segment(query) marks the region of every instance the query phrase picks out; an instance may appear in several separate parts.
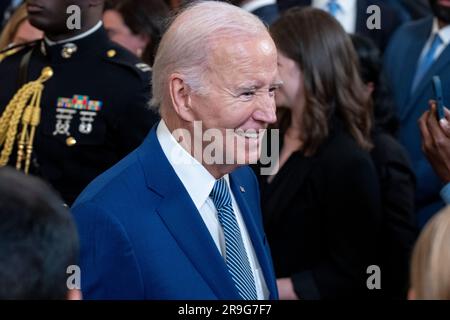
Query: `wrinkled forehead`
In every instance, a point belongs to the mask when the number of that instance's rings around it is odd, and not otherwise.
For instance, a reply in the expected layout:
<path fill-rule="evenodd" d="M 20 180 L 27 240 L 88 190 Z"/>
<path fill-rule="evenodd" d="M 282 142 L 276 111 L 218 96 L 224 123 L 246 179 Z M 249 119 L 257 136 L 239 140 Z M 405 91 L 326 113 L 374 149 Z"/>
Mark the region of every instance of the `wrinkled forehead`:
<path fill-rule="evenodd" d="M 255 74 L 260 73 L 267 74 L 276 72 L 277 66 L 277 51 L 274 43 L 269 34 L 263 33 L 255 36 L 241 37 L 225 37 L 213 40 L 210 44 L 209 49 L 208 70 L 218 73 L 233 74 L 237 77 L 241 74 Z"/>

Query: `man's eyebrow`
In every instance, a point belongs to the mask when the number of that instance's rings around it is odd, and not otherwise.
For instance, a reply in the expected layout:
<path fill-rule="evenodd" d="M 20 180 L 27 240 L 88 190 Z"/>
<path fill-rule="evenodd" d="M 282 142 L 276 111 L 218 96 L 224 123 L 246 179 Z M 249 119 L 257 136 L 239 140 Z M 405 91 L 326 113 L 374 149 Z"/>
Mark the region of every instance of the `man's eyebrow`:
<path fill-rule="evenodd" d="M 274 81 L 271 85 L 272 86 L 279 87 L 283 85 L 285 83 L 281 80 L 276 80 L 278 81 Z"/>
<path fill-rule="evenodd" d="M 258 89 L 264 86 L 262 82 L 260 81 L 248 81 L 250 82 L 245 82 L 241 84 L 236 88 L 239 90 L 253 90 Z M 276 87 L 283 85 L 283 81 L 279 80 L 277 80 L 268 85 L 271 87 L 275 86 Z"/>

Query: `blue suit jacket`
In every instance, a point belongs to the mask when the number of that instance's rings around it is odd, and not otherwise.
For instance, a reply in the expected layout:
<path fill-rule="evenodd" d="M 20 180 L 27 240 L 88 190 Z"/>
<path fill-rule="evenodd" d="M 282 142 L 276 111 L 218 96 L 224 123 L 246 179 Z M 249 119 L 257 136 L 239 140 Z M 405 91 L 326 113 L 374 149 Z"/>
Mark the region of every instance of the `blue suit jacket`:
<path fill-rule="evenodd" d="M 208 230 L 190 197 L 165 156 L 157 139 L 155 126 L 140 147 L 95 180 L 86 188 L 77 200 L 73 208 L 73 212 L 78 228 L 81 245 L 81 283 L 84 299 L 240 299 L 239 295 L 224 262 Z M 267 241 L 263 231 L 257 181 L 252 171 L 247 167 L 243 167 L 230 174 L 230 185 L 243 216 L 272 299 L 277 299 L 276 283 Z M 240 191 L 242 186 L 246 192 Z"/>
<path fill-rule="evenodd" d="M 434 98 L 432 83 L 432 77 L 437 74 L 441 77 L 444 95 L 444 104 L 450 107 L 450 45 L 445 49 L 434 63 L 422 80 L 415 92 L 411 93 L 411 88 L 417 65 L 423 48 L 431 33 L 432 27 L 432 17 L 407 24 L 398 30 L 386 52 L 385 61 L 385 71 L 393 91 L 397 107 L 397 112 L 401 125 L 399 133 L 399 139 L 409 152 L 417 179 L 417 206 L 419 222 L 421 226 L 438 210 L 444 205 L 439 195 L 442 185 L 423 153 L 421 147 L 422 140 L 417 122 L 421 115 L 429 108 L 428 101 Z"/>

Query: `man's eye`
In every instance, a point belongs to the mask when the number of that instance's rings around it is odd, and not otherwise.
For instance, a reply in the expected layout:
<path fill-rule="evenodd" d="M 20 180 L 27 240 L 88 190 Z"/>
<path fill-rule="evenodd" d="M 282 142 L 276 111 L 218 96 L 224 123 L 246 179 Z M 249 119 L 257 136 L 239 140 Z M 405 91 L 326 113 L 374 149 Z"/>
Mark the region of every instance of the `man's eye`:
<path fill-rule="evenodd" d="M 242 93 L 241 92 L 240 96 L 245 99 L 249 99 L 253 97 L 255 94 L 255 92 L 253 91 L 247 91 Z"/>
<path fill-rule="evenodd" d="M 275 95 L 276 91 L 277 91 L 278 87 L 273 87 L 269 88 L 269 95 L 271 96 Z"/>

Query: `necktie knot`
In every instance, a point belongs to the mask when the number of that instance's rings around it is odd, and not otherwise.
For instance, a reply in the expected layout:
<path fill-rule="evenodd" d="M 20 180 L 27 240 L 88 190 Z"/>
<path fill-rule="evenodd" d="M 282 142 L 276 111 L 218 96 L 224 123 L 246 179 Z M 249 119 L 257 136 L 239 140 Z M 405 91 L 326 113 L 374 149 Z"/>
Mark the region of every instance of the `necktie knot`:
<path fill-rule="evenodd" d="M 435 34 L 435 35 L 429 51 L 434 52 L 435 52 L 440 45 L 443 44 L 443 40 L 442 39 L 438 33 Z"/>
<path fill-rule="evenodd" d="M 231 205 L 231 198 L 230 193 L 229 193 L 227 184 L 224 178 L 221 178 L 215 182 L 214 186 L 210 194 L 210 198 L 211 198 L 217 210 L 219 210 L 225 206 L 226 205 Z"/>

